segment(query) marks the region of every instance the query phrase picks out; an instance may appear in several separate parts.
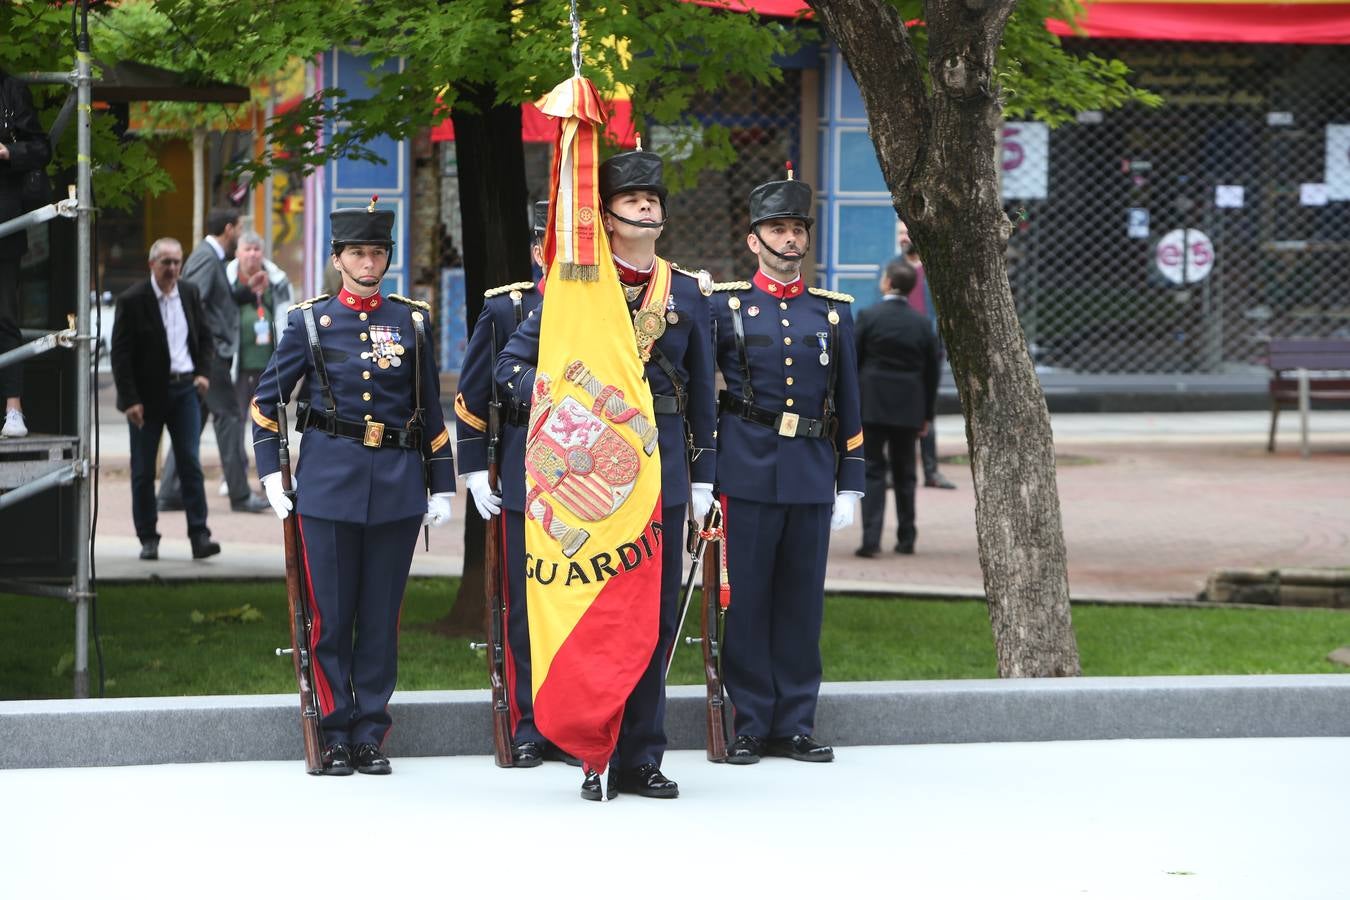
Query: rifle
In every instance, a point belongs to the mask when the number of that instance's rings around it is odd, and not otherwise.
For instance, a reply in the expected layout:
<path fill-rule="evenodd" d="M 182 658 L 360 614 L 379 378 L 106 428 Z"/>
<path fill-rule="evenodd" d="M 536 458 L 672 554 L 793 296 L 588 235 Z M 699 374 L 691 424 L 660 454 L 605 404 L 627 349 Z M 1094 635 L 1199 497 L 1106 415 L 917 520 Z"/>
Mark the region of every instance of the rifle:
<path fill-rule="evenodd" d="M 508 703 L 505 655 L 506 637 L 505 633 L 506 599 L 502 591 L 501 574 L 500 516 L 494 516 L 485 523 L 484 550 L 485 624 L 487 643 L 470 643 L 471 649 L 486 649 L 492 700 L 492 714 L 494 761 L 498 767 L 513 767 L 510 709 Z M 487 454 L 489 483 L 495 494 L 499 485 L 499 469 L 498 450 L 501 426 L 501 403 L 495 378 L 492 383 L 488 415 L 488 435 Z M 492 344 L 496 353 L 496 329 L 493 321 Z"/>
<path fill-rule="evenodd" d="M 703 565 L 701 617 L 701 634 L 698 638 L 686 637 L 686 644 L 700 643 L 702 647 L 707 698 L 706 705 L 707 759 L 712 762 L 724 762 L 727 754 L 726 744 L 725 695 L 720 674 L 720 651 L 725 613 L 730 597 L 726 570 L 725 533 L 722 525 L 721 506 L 715 503 L 709 511 L 703 527 L 698 534 L 694 560 L 685 587 L 685 612 L 691 599 L 696 570 L 708 548 L 712 547 L 715 564 Z"/>
<path fill-rule="evenodd" d="M 283 527 L 288 609 L 290 620 L 291 648 L 277 648 L 276 656 L 291 655 L 299 689 L 305 766 L 308 774 L 317 775 L 323 772 L 322 752 L 323 748 L 319 714 L 313 687 L 312 659 L 310 654 L 312 622 L 305 599 L 308 593 L 295 507 L 296 499 L 290 461 L 285 404 L 279 397 L 277 409 L 280 473 L 282 488 L 292 503 L 292 512 L 282 522 Z"/>

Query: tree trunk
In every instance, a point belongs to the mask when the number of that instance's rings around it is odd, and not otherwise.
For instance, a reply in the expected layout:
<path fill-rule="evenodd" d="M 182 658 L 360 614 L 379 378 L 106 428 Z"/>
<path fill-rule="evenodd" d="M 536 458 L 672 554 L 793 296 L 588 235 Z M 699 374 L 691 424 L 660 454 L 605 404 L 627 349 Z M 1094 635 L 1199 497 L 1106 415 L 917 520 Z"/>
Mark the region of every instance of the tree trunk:
<path fill-rule="evenodd" d="M 1002 209 L 997 166 L 1001 106 L 993 67 L 1002 33 L 1016 0 L 929 0 L 925 7 L 928 35 L 928 87 L 905 27 L 887 0 L 810 0 L 840 48 L 859 85 L 882 170 L 899 214 L 908 223 L 923 260 L 964 413 L 975 490 L 977 538 L 1000 677 L 1077 675 L 1081 670 L 1070 615 L 1067 570 L 1049 415 L 1016 312 L 1008 280 L 1005 250 L 1011 227 Z"/>
<path fill-rule="evenodd" d="M 471 334 L 481 311 L 484 292 L 494 286 L 530 278 L 528 189 L 526 182 L 519 106 L 496 106 L 494 85 L 460 85 L 459 102 L 452 112 L 455 135 L 463 235 L 467 327 Z M 471 500 L 465 507 L 463 576 L 456 601 L 447 615 L 431 625 L 436 631 L 456 635 L 482 635 L 484 603 L 484 524 Z"/>

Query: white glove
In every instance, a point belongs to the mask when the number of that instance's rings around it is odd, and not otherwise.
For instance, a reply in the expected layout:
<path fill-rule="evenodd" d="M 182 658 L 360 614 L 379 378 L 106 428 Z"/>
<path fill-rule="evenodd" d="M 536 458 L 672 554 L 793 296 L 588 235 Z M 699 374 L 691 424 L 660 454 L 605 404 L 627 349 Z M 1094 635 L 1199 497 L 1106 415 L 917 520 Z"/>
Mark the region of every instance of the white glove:
<path fill-rule="evenodd" d="M 715 501 L 711 483 L 692 483 L 691 488 L 691 495 L 690 499 L 694 520 L 702 525 Z"/>
<path fill-rule="evenodd" d="M 438 527 L 450 520 L 452 511 L 451 497 L 455 496 L 453 492 L 442 492 L 431 495 L 428 499 L 427 508 L 423 524 Z"/>
<path fill-rule="evenodd" d="M 831 517 L 831 531 L 839 531 L 849 527 L 855 522 L 855 509 L 859 495 L 855 492 L 840 492 L 836 496 Z"/>
<path fill-rule="evenodd" d="M 265 492 L 267 500 L 278 518 L 284 520 L 289 514 L 293 508 L 292 502 L 286 495 L 282 487 L 280 472 L 275 472 L 262 477 L 261 482 Z"/>
<path fill-rule="evenodd" d="M 483 470 L 468 473 L 465 477 L 465 483 L 472 497 L 481 518 L 487 520 L 499 514 L 501 509 L 501 496 L 493 492 L 490 486 L 488 472 Z"/>

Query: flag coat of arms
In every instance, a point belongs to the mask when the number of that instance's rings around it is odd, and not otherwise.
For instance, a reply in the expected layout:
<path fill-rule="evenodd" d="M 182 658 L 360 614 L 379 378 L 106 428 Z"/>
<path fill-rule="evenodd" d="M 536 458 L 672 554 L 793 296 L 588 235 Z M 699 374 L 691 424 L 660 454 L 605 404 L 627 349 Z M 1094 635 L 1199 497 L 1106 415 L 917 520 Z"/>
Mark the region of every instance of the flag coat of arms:
<path fill-rule="evenodd" d="M 604 772 L 616 745 L 625 702 L 650 661 L 658 639 L 661 570 L 661 470 L 651 392 L 645 380 L 629 313 L 600 218 L 598 134 L 605 118 L 594 85 L 579 75 L 557 86 L 539 105 L 544 114 L 560 119 L 552 177 L 552 199 L 544 249 L 548 270 L 526 451 L 526 583 L 532 659 L 532 688 L 536 725 L 548 739 L 583 761 L 589 771 Z"/>

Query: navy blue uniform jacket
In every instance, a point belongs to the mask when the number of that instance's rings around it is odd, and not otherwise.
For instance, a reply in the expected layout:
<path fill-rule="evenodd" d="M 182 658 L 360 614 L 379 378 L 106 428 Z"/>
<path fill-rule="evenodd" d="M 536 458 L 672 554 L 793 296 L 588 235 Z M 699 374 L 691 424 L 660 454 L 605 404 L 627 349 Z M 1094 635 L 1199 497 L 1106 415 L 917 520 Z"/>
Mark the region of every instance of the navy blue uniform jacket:
<path fill-rule="evenodd" d="M 823 352 L 837 368 L 833 405 L 839 422 L 833 438 L 787 437 L 726 410 L 720 413 L 718 428 L 718 489 L 729 496 L 768 504 L 833 503 L 837 491 L 864 491 L 864 467 L 855 342 L 849 295 L 813 288 L 791 288 L 792 296 L 781 296 L 782 288 L 765 278 L 757 282 L 718 283 L 710 299 L 718 363 L 730 394 L 741 398 L 742 372 L 733 329 L 731 301 L 740 303 L 754 404 L 774 412 L 792 412 L 814 420 L 824 417 L 829 367 L 820 360 Z M 839 320 L 833 347 L 827 317 L 831 299 Z"/>
<path fill-rule="evenodd" d="M 493 368 L 498 354 L 517 327 L 514 294 L 520 295 L 522 321 L 540 307 L 542 296 L 532 282 L 521 282 L 490 290 L 485 295 L 483 308 L 468 342 L 455 403 L 458 464 L 461 475 L 487 469 L 488 411 L 492 393 Z M 498 489 L 502 494 L 504 507 L 521 513 L 525 510 L 524 459 L 526 427 L 503 422 L 497 452 L 499 479 Z M 515 399 L 505 390 L 498 391 L 505 410 Z"/>
<path fill-rule="evenodd" d="M 339 419 L 351 422 L 376 421 L 390 428 L 405 428 L 413 412 L 416 350 L 412 315 L 422 316 L 428 339 L 421 358 L 424 417 L 423 447 L 429 461 L 424 478 L 422 455 L 415 449 L 365 447 L 359 440 L 311 429 L 304 434 L 297 472 L 297 511 L 300 515 L 373 525 L 425 514 L 428 494 L 454 490 L 454 471 L 450 438 L 439 400 L 439 377 L 430 341 L 435 333 L 427 309 L 376 295 L 363 302 L 343 292 L 337 297 L 322 296 L 292 308 L 281 340 L 259 381 L 251 409 L 258 472 L 261 477 L 279 470 L 276 410 L 278 398 L 289 398 L 303 376 L 299 399 L 310 399 L 318 409 L 323 407 L 313 387 L 314 371 L 302 308 L 311 305 Z M 374 359 L 361 357 L 372 350 L 373 335 L 390 338 L 389 343 L 404 347 L 400 365 L 380 368 Z"/>

